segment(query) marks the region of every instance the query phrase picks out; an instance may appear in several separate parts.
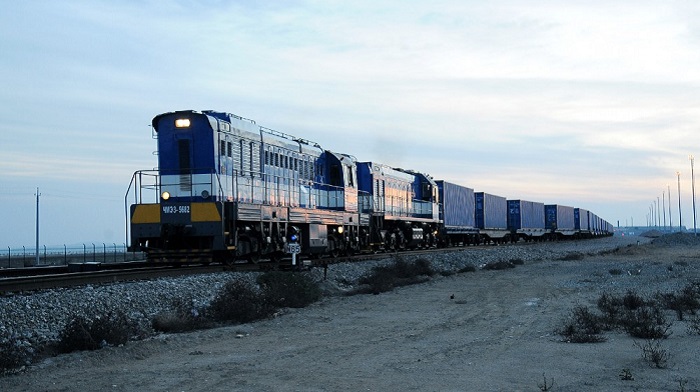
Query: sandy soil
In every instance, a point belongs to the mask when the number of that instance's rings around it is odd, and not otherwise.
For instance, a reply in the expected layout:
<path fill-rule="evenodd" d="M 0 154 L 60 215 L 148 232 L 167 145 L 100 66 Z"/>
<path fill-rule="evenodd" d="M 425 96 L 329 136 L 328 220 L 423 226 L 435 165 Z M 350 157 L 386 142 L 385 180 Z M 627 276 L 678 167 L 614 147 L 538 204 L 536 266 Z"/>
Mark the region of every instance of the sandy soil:
<path fill-rule="evenodd" d="M 591 256 L 579 261 L 541 260 L 503 271 L 480 271 L 436 278 L 429 282 L 383 294 L 328 298 L 306 309 L 286 310 L 276 318 L 246 325 L 158 337 L 116 348 L 70 354 L 48 359 L 21 374 L 0 379 L 0 391 L 404 391 L 539 391 L 545 374 L 552 391 L 700 391 L 700 335 L 688 335 L 686 322 L 680 322 L 669 312 L 668 319 L 674 321 L 672 335 L 661 343 L 672 356 L 666 369 L 652 368 L 644 361 L 634 339 L 621 332 L 606 333 L 607 342 L 595 344 L 565 344 L 555 332 L 575 305 L 593 305 L 601 293 L 636 285 L 646 291 L 661 289 L 676 281 L 678 286 L 700 278 L 700 247 L 660 247 L 644 245 L 606 256 Z M 619 373 L 628 368 L 635 380 L 622 380 Z M 611 267 L 625 271 L 620 275 L 609 274 Z"/>

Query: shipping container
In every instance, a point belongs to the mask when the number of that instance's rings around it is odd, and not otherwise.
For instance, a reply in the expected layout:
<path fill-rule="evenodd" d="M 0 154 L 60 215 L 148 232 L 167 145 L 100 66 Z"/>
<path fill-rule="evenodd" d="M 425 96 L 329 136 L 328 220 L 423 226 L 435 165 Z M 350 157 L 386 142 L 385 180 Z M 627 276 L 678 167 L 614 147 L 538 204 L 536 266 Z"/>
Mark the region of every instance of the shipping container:
<path fill-rule="evenodd" d="M 481 229 L 494 230 L 508 230 L 507 221 L 508 210 L 506 198 L 482 192 L 478 192 L 474 194 L 475 196 L 475 218 L 476 226 Z"/>
<path fill-rule="evenodd" d="M 474 189 L 447 182 L 443 180 L 436 181 L 439 192 L 439 199 L 441 207 L 440 212 L 440 217 L 447 231 L 471 230 L 475 229 L 475 210 Z"/>
<path fill-rule="evenodd" d="M 581 208 L 575 208 L 574 211 L 575 226 L 575 230 L 583 232 L 591 232 L 591 226 L 589 214 L 589 211 Z"/>
<path fill-rule="evenodd" d="M 522 230 L 545 229 L 545 222 L 544 205 L 543 203 L 521 200 L 508 200 L 508 229 L 514 232 Z"/>
<path fill-rule="evenodd" d="M 557 232 L 563 233 L 567 235 L 573 234 L 575 230 L 574 208 L 572 207 L 554 204 L 556 205 L 545 205 L 545 215 L 546 229 Z"/>

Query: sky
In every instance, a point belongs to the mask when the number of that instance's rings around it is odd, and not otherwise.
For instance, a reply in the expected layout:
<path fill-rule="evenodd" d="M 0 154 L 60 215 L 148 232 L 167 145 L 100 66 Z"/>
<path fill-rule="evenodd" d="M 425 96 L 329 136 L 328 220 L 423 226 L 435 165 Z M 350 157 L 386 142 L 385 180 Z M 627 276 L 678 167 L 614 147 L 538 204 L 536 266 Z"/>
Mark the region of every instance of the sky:
<path fill-rule="evenodd" d="M 35 245 L 36 192 L 39 187 L 40 244 L 53 245 L 92 243 L 121 244 L 125 242 L 125 198 L 133 172 L 157 166 L 150 122 L 157 114 L 184 109 L 225 111 L 255 120 L 257 124 L 320 143 L 323 148 L 351 154 L 361 161 L 374 161 L 427 173 L 434 177 L 505 197 L 587 208 L 615 225 L 646 225 L 654 208 L 661 224 L 679 224 L 679 184 L 683 225 L 693 229 L 691 154 L 700 154 L 700 3 L 696 1 L 594 0 L 399 1 L 369 0 L 337 1 L 247 1 L 201 0 L 41 1 L 29 0 L 4 3 L 0 18 L 0 249 Z"/>

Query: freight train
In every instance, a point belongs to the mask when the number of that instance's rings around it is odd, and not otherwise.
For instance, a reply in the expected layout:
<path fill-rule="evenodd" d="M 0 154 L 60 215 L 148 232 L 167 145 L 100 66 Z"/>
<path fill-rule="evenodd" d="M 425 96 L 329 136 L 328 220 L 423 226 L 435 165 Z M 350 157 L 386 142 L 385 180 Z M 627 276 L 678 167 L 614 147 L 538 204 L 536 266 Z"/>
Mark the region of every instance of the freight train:
<path fill-rule="evenodd" d="M 178 111 L 156 115 L 152 121 L 153 133 L 157 140 L 158 170 L 139 170 L 134 173 L 125 197 L 127 239 L 130 251 L 144 251 L 151 261 L 176 262 L 231 262 L 240 260 L 255 262 L 261 259 L 280 260 L 299 255 L 312 258 L 324 255 L 336 256 L 357 253 L 523 240 L 543 240 L 605 236 L 613 233 L 612 225 L 586 209 L 520 200 L 511 200 L 431 177 L 421 172 L 392 167 L 383 163 L 358 161 L 353 155 L 323 149 L 317 143 L 258 125 L 254 121 L 230 113 L 211 111 Z"/>

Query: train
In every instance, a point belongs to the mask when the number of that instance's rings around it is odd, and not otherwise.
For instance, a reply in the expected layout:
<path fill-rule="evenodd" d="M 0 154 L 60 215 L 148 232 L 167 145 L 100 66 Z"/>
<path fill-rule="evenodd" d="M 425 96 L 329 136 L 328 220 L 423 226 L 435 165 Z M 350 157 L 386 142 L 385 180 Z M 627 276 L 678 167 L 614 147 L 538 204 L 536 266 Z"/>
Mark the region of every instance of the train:
<path fill-rule="evenodd" d="M 476 244 L 600 237 L 614 234 L 612 225 L 589 210 L 561 205 L 509 199 L 443 180 L 415 170 L 393 167 L 384 163 L 358 160 L 355 156 L 322 148 L 318 143 L 258 125 L 255 121 L 228 112 L 183 110 L 156 115 L 152 121 L 152 134 L 157 140 L 158 167 L 153 170 L 139 170 L 134 173 L 125 196 L 126 234 L 129 250 L 145 252 L 149 261 L 174 263 L 257 262 L 261 260 L 314 259 L 362 253 Z"/>

